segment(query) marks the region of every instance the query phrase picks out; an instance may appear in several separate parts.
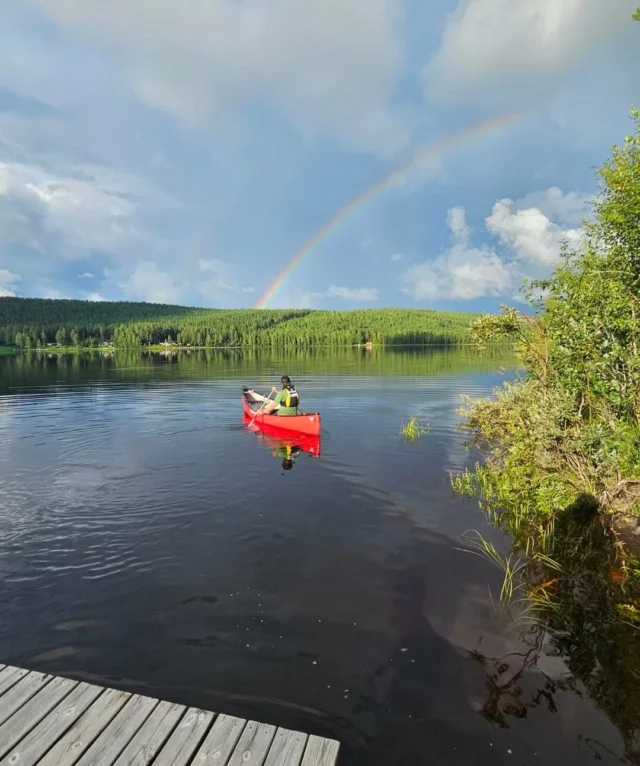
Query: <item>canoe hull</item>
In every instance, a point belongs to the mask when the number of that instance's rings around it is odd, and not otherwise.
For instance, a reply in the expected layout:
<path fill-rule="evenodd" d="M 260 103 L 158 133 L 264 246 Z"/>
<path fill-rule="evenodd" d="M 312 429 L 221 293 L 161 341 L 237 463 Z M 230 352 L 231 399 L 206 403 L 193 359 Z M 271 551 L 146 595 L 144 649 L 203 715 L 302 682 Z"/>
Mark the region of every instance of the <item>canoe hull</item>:
<path fill-rule="evenodd" d="M 321 429 L 321 418 L 318 413 L 292 416 L 282 416 L 259 413 L 256 416 L 256 411 L 251 405 L 252 402 L 255 408 L 256 401 L 251 396 L 249 392 L 245 392 L 242 398 L 243 409 L 245 414 L 256 423 L 274 427 L 282 431 L 289 431 L 314 436 L 319 436 Z"/>
<path fill-rule="evenodd" d="M 296 447 L 315 458 L 319 458 L 321 454 L 321 439 L 320 435 L 310 435 L 284 429 L 255 421 L 253 421 L 253 416 L 250 416 L 245 413 L 243 419 L 244 423 L 249 430 L 259 435 L 261 445 L 271 450 L 277 449 L 281 447 Z"/>

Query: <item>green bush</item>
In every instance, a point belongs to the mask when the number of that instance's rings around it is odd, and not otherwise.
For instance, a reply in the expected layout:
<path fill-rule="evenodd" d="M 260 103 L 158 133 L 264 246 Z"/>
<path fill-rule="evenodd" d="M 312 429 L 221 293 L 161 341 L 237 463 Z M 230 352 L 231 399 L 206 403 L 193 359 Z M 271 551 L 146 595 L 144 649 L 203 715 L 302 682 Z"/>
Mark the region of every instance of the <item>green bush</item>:
<path fill-rule="evenodd" d="M 513 338 L 527 373 L 524 378 L 499 389 L 493 398 L 465 403 L 463 428 L 487 459 L 473 473 L 455 480 L 458 490 L 479 493 L 483 503 L 494 519 L 514 534 L 517 543 L 531 545 L 538 534 L 548 535 L 556 514 L 580 502 L 594 503 L 607 512 L 640 513 L 637 488 L 640 480 L 640 112 L 632 110 L 635 133 L 614 149 L 612 158 L 598 171 L 601 185 L 591 216 L 585 221 L 583 241 L 573 249 L 565 247 L 559 265 L 549 279 L 530 284 L 530 294 L 542 295 L 531 303 L 536 315 L 524 316 L 505 306 L 500 316 L 483 315 L 471 324 L 471 338 L 481 346 L 498 339 Z"/>

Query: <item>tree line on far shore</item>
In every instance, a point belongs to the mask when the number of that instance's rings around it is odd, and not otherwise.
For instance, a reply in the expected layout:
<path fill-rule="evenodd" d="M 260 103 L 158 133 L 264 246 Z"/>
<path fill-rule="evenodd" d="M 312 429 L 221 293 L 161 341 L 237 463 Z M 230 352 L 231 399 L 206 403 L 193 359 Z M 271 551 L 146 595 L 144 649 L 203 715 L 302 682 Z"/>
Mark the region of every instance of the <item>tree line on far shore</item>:
<path fill-rule="evenodd" d="M 382 345 L 436 344 L 453 345 L 468 342 L 471 314 L 405 309 L 382 309 L 351 311 L 283 310 L 228 310 L 193 308 L 169 305 L 128 302 L 93 302 L 74 300 L 33 299 L 6 297 L 0 299 L 0 343 L 29 350 L 53 346 L 94 348 L 104 345 L 113 345 L 119 348 L 137 348 L 146 346 L 169 345 L 199 347 L 305 347 L 319 345 L 339 346 L 372 343 Z"/>

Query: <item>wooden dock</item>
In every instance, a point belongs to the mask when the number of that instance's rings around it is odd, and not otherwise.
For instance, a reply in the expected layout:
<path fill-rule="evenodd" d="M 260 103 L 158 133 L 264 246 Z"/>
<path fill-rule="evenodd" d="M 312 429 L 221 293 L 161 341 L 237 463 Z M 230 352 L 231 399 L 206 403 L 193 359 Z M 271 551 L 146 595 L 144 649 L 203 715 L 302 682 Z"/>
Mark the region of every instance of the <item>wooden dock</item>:
<path fill-rule="evenodd" d="M 180 705 L 32 671 L 0 665 L 0 766 L 178 766 L 332 766 L 336 765 L 339 745 L 336 741 L 221 714 Z"/>

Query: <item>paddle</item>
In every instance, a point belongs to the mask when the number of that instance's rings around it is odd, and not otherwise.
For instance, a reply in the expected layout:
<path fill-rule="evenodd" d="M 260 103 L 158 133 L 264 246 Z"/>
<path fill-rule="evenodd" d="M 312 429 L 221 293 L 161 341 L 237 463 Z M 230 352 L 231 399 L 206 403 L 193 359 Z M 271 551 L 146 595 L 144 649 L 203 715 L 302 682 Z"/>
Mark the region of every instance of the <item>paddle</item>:
<path fill-rule="evenodd" d="M 270 391 L 268 397 L 264 400 L 262 405 L 256 412 L 256 413 L 251 421 L 249 425 L 249 427 L 253 424 L 255 420 L 271 397 L 272 391 Z"/>

